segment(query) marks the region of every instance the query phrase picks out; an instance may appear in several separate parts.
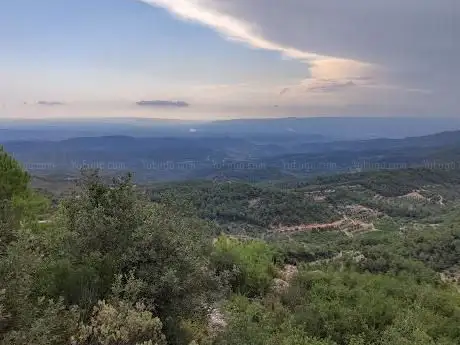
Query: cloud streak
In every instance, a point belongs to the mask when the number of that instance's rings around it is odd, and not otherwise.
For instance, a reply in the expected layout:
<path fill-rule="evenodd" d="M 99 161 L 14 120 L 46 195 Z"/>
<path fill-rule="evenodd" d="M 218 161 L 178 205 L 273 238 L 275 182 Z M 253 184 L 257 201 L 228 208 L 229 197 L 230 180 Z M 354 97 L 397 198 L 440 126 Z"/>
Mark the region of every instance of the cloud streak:
<path fill-rule="evenodd" d="M 232 16 L 217 11 L 206 5 L 211 5 L 205 1 L 195 0 L 140 0 L 151 5 L 161 7 L 182 19 L 199 23 L 215 30 L 228 39 L 238 41 L 249 45 L 254 48 L 279 52 L 287 57 L 307 61 L 313 61 L 319 59 L 328 57 L 304 51 L 291 47 L 281 45 L 266 39 L 258 33 L 256 28 L 246 22 Z"/>
<path fill-rule="evenodd" d="M 65 103 L 56 101 L 39 101 L 38 100 L 37 105 L 46 106 L 60 106 L 65 105 Z"/>
<path fill-rule="evenodd" d="M 326 104 L 343 105 L 353 104 L 380 107 L 383 112 L 399 108 L 404 112 L 447 112 L 457 114 L 459 110 L 455 90 L 460 89 L 460 72 L 458 65 L 460 50 L 456 41 L 460 35 L 460 6 L 457 0 L 373 0 L 355 0 L 350 2 L 341 0 L 187 0 L 139 0 L 145 3 L 164 9 L 181 20 L 197 23 L 212 29 L 227 39 L 244 44 L 252 48 L 278 52 L 284 57 L 304 63 L 308 73 L 296 81 L 280 81 L 274 94 L 280 97 L 280 101 L 313 106 L 319 102 Z M 264 98 L 271 100 L 269 90 Z"/>
<path fill-rule="evenodd" d="M 153 100 L 149 101 L 139 101 L 135 103 L 139 106 L 148 107 L 169 108 L 185 108 L 190 106 L 187 102 L 175 100 L 175 101 L 156 100 Z"/>
<path fill-rule="evenodd" d="M 261 34 L 256 26 L 252 25 L 245 21 L 225 13 L 217 8 L 217 2 L 212 1 L 194 0 L 139 0 L 145 3 L 165 9 L 177 17 L 183 20 L 195 22 L 213 29 L 229 40 L 236 41 L 247 45 L 253 48 L 281 53 L 283 57 L 298 60 L 307 64 L 310 69 L 312 77 L 320 79 L 331 77 L 331 71 L 336 71 L 332 77 L 341 77 L 353 70 L 356 77 L 362 77 L 361 74 L 374 68 L 371 64 L 355 60 L 345 59 L 315 53 L 304 50 L 298 49 L 292 46 L 281 44 L 266 38 Z"/>

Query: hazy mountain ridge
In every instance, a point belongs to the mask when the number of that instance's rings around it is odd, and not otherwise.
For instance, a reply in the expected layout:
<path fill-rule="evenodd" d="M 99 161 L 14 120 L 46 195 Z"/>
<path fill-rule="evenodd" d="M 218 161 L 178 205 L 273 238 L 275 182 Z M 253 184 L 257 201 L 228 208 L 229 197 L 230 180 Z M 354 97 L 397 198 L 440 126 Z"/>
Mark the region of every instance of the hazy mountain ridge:
<path fill-rule="evenodd" d="M 421 136 L 454 129 L 460 130 L 460 120 L 455 118 L 417 118 L 402 117 L 398 118 L 344 117 L 312 117 L 308 118 L 293 117 L 289 118 L 241 119 L 211 121 L 205 121 L 139 118 L 81 119 L 58 120 L 54 119 L 32 120 L 19 119 L 13 120 L 0 119 L 0 142 L 22 139 L 22 140 L 35 139 L 58 140 L 79 136 L 124 135 L 140 137 L 161 136 L 217 136 L 224 135 L 236 137 L 255 137 L 267 135 L 285 136 L 308 136 L 315 140 L 321 137 L 325 140 L 351 140 L 381 138 L 402 138 L 412 136 Z"/>
<path fill-rule="evenodd" d="M 258 135 L 256 139 L 241 137 L 220 136 L 172 137 L 141 137 L 123 136 L 83 137 L 67 139 L 60 141 L 11 141 L 4 144 L 5 148 L 34 173 L 41 174 L 56 173 L 75 174 L 82 167 L 98 168 L 109 173 L 120 171 L 133 171 L 140 180 L 165 180 L 205 178 L 236 179 L 259 181 L 264 180 L 297 178 L 313 174 L 347 172 L 375 169 L 393 169 L 415 167 L 438 167 L 457 168 L 460 163 L 460 132 L 452 131 L 426 136 L 401 139 L 382 139 L 329 142 L 310 142 L 310 138 L 305 139 L 301 136 L 278 137 Z"/>

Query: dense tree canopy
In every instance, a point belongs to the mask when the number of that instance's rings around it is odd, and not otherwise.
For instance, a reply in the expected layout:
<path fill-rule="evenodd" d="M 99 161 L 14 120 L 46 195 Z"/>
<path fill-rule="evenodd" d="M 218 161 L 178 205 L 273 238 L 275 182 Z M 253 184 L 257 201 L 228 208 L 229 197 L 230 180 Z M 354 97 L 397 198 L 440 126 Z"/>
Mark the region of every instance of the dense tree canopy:
<path fill-rule="evenodd" d="M 30 179 L 29 174 L 24 171 L 19 163 L 13 158 L 4 151 L 2 147 L 0 147 L 0 200 L 12 200 L 14 196 L 18 196 L 25 193 L 27 191 L 28 185 Z"/>
<path fill-rule="evenodd" d="M 263 228 L 278 222 L 288 223 L 325 219 L 335 212 L 328 206 L 312 204 L 304 189 L 284 192 L 234 185 L 225 190 L 186 184 L 180 192 L 162 193 L 151 200 L 133 184 L 129 175 L 108 180 L 91 171 L 85 171 L 73 194 L 60 201 L 56 209 L 49 209 L 44 199 L 29 187 L 29 176 L 12 157 L 0 150 L 0 192 L 2 196 L 0 263 L 0 345 L 266 345 L 452 345 L 460 343 L 460 295 L 456 285 L 444 277 L 457 274 L 460 256 L 460 219 L 456 207 L 439 213 L 441 220 L 434 226 L 428 224 L 410 227 L 399 218 L 390 216 L 379 220 L 378 231 L 350 236 L 338 231 L 318 231 L 290 235 L 268 236 L 265 240 L 223 233 L 227 230 L 215 223 L 225 219 L 249 221 Z M 342 195 L 335 200 L 339 206 L 346 196 Z"/>

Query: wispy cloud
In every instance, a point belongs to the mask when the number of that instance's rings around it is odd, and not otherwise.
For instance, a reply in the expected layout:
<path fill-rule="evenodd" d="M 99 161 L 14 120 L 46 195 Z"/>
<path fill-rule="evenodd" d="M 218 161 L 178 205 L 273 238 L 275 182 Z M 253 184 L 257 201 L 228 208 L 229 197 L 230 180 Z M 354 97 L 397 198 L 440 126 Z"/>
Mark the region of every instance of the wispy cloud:
<path fill-rule="evenodd" d="M 252 87 L 261 90 L 260 102 L 270 102 L 278 94 L 280 104 L 313 105 L 323 102 L 328 105 L 364 104 L 379 107 L 386 111 L 395 104 L 403 113 L 409 109 L 419 112 L 429 109 L 450 109 L 458 113 L 458 104 L 453 90 L 457 90 L 460 78 L 456 72 L 460 50 L 454 43 L 458 35 L 453 24 L 460 21 L 460 12 L 456 10 L 455 0 L 406 0 L 402 3 L 397 0 L 356 0 L 349 2 L 338 0 L 167 0 L 138 0 L 164 9 L 181 20 L 194 22 L 210 28 L 229 40 L 243 44 L 255 49 L 277 52 L 286 58 L 297 60 L 305 65 L 306 72 L 296 80 L 279 80 L 273 92 L 265 85 Z M 243 94 L 244 88 L 229 86 L 227 96 L 233 93 Z"/>
<path fill-rule="evenodd" d="M 286 87 L 284 88 L 280 91 L 280 94 L 281 96 L 289 92 L 290 90 L 290 88 Z"/>
<path fill-rule="evenodd" d="M 170 108 L 182 108 L 191 106 L 186 102 L 177 100 L 172 101 L 166 100 L 151 100 L 149 101 L 139 101 L 135 103 L 139 106 L 149 107 Z"/>
<path fill-rule="evenodd" d="M 306 91 L 315 92 L 330 92 L 342 90 L 355 87 L 357 85 L 354 81 L 350 80 L 318 80 L 313 83 L 309 84 L 306 88 Z"/>
<path fill-rule="evenodd" d="M 35 104 L 45 106 L 60 106 L 65 105 L 65 103 L 57 101 L 39 101 Z"/>
<path fill-rule="evenodd" d="M 244 21 L 211 8 L 208 3 L 198 0 L 139 0 L 145 3 L 163 8 L 182 19 L 196 22 L 214 29 L 226 38 L 244 43 L 254 48 L 280 52 L 287 57 L 301 60 L 310 61 L 327 57 L 320 55 L 304 51 L 291 47 L 278 44 L 267 39 L 257 32 L 257 28 Z"/>
<path fill-rule="evenodd" d="M 365 69 L 369 70 L 370 64 L 326 55 L 322 55 L 275 42 L 266 38 L 262 35 L 257 27 L 245 21 L 225 13 L 212 6 L 213 1 L 191 0 L 139 0 L 148 4 L 166 9 L 172 14 L 183 20 L 192 21 L 211 28 L 230 40 L 241 42 L 253 48 L 277 52 L 279 52 L 283 57 L 298 60 L 307 64 L 310 69 L 313 78 L 323 79 L 330 77 L 330 73 L 337 73 L 332 77 L 339 77 L 351 70 L 356 71 L 356 76 L 360 76 L 361 70 Z"/>
<path fill-rule="evenodd" d="M 284 95 L 294 90 L 297 92 L 312 92 L 323 93 L 340 92 L 352 88 L 365 85 L 366 81 L 361 80 L 359 79 L 355 80 L 341 79 L 310 79 L 304 81 L 300 84 L 289 87 L 284 88 L 280 93 L 280 95 Z"/>

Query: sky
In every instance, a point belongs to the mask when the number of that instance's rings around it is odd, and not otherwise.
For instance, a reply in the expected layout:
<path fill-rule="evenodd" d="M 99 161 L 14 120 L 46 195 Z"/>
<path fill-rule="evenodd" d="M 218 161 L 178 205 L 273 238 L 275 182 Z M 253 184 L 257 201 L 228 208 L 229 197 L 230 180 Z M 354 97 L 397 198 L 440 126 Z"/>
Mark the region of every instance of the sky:
<path fill-rule="evenodd" d="M 299 116 L 417 116 L 460 117 L 460 0 L 16 0 L 0 0 L 0 118 L 87 117 L 144 117 L 194 119 Z M 171 102 L 171 106 L 137 105 L 141 101 L 158 100 Z M 175 99 L 187 103 L 188 107 L 176 107 Z"/>

